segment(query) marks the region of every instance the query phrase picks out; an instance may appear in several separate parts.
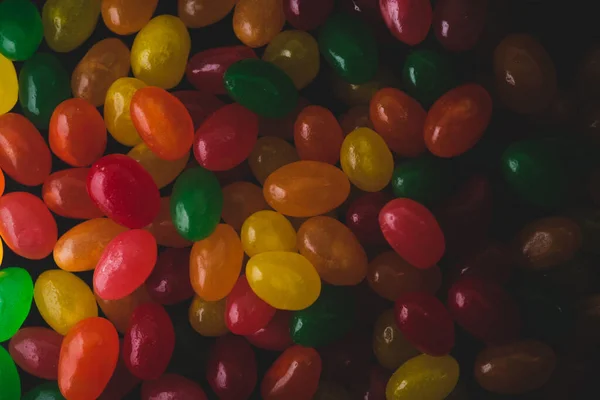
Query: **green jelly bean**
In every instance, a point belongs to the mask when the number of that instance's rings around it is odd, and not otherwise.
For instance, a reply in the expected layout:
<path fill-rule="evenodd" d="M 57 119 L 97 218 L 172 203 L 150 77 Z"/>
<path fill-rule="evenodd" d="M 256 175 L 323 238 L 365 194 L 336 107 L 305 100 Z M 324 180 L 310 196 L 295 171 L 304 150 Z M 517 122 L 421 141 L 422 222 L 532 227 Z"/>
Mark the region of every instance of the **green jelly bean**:
<path fill-rule="evenodd" d="M 197 241 L 208 237 L 215 229 L 220 220 L 223 204 L 223 195 L 218 181 L 213 173 L 201 167 L 195 167 L 187 170 L 181 174 L 174 184 L 170 202 L 171 217 L 178 232 L 185 238 L 192 241 Z"/>
<path fill-rule="evenodd" d="M 17 0 L 4 0 L 0 5 L 0 53 L 10 60 L 19 61 L 23 61 L 29 59 L 37 50 L 43 38 L 43 29 L 41 16 L 34 4 L 29 1 Z"/>
<path fill-rule="evenodd" d="M 392 179 L 392 188 L 396 197 L 403 198 L 409 198 L 429 207 L 439 202 L 450 194 L 455 184 L 455 174 L 453 170 L 452 165 L 448 160 L 441 159 L 430 155 L 426 155 L 413 159 L 408 160 L 400 164 L 395 168 Z"/>
<path fill-rule="evenodd" d="M 438 53 L 428 50 L 417 50 L 410 53 L 407 57 L 404 66 L 402 76 L 403 84 L 408 94 L 417 100 L 427 109 L 431 105 L 441 96 L 457 84 L 457 80 L 450 60 Z"/>
<path fill-rule="evenodd" d="M 0 399 L 5 400 L 20 400 L 21 388 L 20 378 L 16 367 L 9 353 L 0 345 Z M 2 307 L 2 303 L 0 299 L 0 308 Z"/>
<path fill-rule="evenodd" d="M 342 14 L 336 14 L 328 19 L 320 31 L 318 41 L 320 52 L 340 77 L 352 84 L 360 84 L 371 80 L 378 71 L 378 52 L 377 43 L 369 27 L 360 19 L 353 16 Z"/>
<path fill-rule="evenodd" d="M 290 330 L 293 341 L 297 344 L 307 347 L 316 347 L 325 345 L 339 339 L 343 336 L 351 329 L 354 322 L 355 308 L 352 302 L 352 295 L 347 287 L 323 285 L 319 298 L 308 308 L 294 312 L 290 324 Z"/>
<path fill-rule="evenodd" d="M 71 97 L 70 79 L 68 74 L 54 55 L 46 53 L 38 53 L 25 62 L 19 74 L 19 100 L 25 116 L 40 129 L 45 129 L 48 127 L 51 115 L 58 104 Z"/>
<path fill-rule="evenodd" d="M 18 331 L 28 315 L 31 307 L 33 296 L 33 282 L 28 272 L 21 268 L 7 268 L 0 271 L 0 342 L 8 340 Z"/>
<path fill-rule="evenodd" d="M 56 382 L 49 382 L 40 385 L 36 387 L 27 393 L 21 400 L 66 400 L 62 395 Z"/>
<path fill-rule="evenodd" d="M 224 85 L 230 96 L 241 105 L 262 116 L 272 118 L 281 118 L 294 110 L 298 100 L 298 92 L 292 80 L 283 70 L 271 63 L 256 59 L 245 59 L 235 63 L 228 68 L 224 76 Z"/>

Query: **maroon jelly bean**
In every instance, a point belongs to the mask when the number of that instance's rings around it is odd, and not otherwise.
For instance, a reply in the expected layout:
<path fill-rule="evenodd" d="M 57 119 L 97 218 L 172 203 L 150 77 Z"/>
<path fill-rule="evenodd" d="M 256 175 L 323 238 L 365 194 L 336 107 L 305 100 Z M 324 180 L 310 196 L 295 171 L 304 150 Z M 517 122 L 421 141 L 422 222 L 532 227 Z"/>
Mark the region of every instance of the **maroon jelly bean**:
<path fill-rule="evenodd" d="M 346 215 L 346 224 L 364 246 L 379 246 L 387 244 L 380 229 L 378 217 L 381 210 L 393 197 L 383 192 L 365 193 L 352 202 L 348 208 Z"/>
<path fill-rule="evenodd" d="M 27 327 L 19 330 L 11 339 L 9 343 L 9 352 L 15 363 L 23 370 L 32 375 L 43 379 L 52 380 L 57 380 L 58 376 L 58 365 L 59 357 L 63 336 L 53 330 L 42 327 Z"/>
<path fill-rule="evenodd" d="M 257 367 L 254 352 L 245 338 L 237 336 L 229 335 L 216 339 L 211 349 L 206 370 L 206 378 L 214 392 L 220 399 L 229 400 L 244 400 L 249 398 L 255 387 L 257 382 Z"/>
<path fill-rule="evenodd" d="M 453 282 L 462 277 L 467 276 L 471 276 L 487 280 L 501 284 L 505 284 L 510 278 L 514 263 L 510 250 L 507 246 L 498 242 L 490 241 L 472 251 L 461 260 L 453 265 L 450 270 L 449 279 Z"/>
<path fill-rule="evenodd" d="M 438 0 L 434 8 L 432 25 L 436 36 L 438 40 L 447 50 L 454 51 L 465 51 L 470 49 L 475 46 L 484 28 L 487 8 L 487 0 Z"/>
<path fill-rule="evenodd" d="M 290 332 L 290 327 L 292 312 L 278 309 L 273 317 L 266 326 L 249 335 L 244 336 L 253 345 L 258 348 L 275 351 L 282 351 L 291 346 L 293 342 Z"/>
<path fill-rule="evenodd" d="M 171 93 L 182 102 L 188 111 L 192 119 L 194 127 L 194 130 L 197 130 L 205 119 L 209 117 L 213 113 L 225 105 L 222 101 L 212 94 L 198 90 L 186 90 L 182 91 L 178 91 Z"/>
<path fill-rule="evenodd" d="M 287 20 L 294 28 L 302 30 L 312 30 L 323 24 L 334 8 L 334 0 L 284 0 L 284 12 Z"/>
<path fill-rule="evenodd" d="M 425 39 L 431 26 L 432 16 L 432 10 L 430 0 L 380 0 L 379 2 L 382 16 L 391 33 L 399 40 L 411 46 L 417 45 Z"/>
<path fill-rule="evenodd" d="M 225 315 L 226 325 L 232 333 L 239 335 L 250 335 L 265 327 L 269 323 L 276 313 L 276 309 L 271 306 L 261 299 L 254 293 L 249 285 L 245 275 L 241 275 L 232 290 L 226 298 L 226 306 Z"/>
<path fill-rule="evenodd" d="M 143 382 L 141 393 L 141 400 L 207 400 L 206 395 L 202 388 L 197 383 L 177 374 L 166 374 L 155 380 L 147 381 Z"/>
<path fill-rule="evenodd" d="M 190 282 L 189 268 L 190 258 L 190 248 L 169 248 L 159 255 L 155 266 L 152 272 L 146 281 L 146 288 L 151 298 L 155 301 L 164 305 L 170 305 L 175 304 L 190 298 L 195 294 Z"/>

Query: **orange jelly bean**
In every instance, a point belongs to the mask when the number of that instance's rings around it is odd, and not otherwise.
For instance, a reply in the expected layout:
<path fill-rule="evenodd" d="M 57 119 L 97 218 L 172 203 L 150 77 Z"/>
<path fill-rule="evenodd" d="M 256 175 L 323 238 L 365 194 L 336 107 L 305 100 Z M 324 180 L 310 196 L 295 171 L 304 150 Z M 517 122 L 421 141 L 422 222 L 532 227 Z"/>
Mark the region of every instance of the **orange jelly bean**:
<path fill-rule="evenodd" d="M 178 0 L 178 15 L 188 28 L 201 28 L 215 23 L 224 18 L 233 8 L 237 0 Z"/>
<path fill-rule="evenodd" d="M 329 164 L 312 161 L 300 161 L 283 166 L 270 175 L 264 183 L 263 194 L 268 204 L 275 210 L 282 214 L 294 217 L 310 217 L 326 213 L 340 206 L 347 198 L 350 192 L 350 184 L 348 178 L 340 169 Z"/>
<path fill-rule="evenodd" d="M 255 48 L 263 46 L 269 43 L 282 29 L 285 23 L 285 18 L 282 0 L 239 0 L 235 8 L 233 19 L 233 26 L 234 32 L 240 41 L 250 47 Z"/>
<path fill-rule="evenodd" d="M 86 182 L 90 168 L 70 168 L 52 173 L 44 182 L 42 189 L 42 197 L 44 202 L 49 209 L 56 214 L 67 218 L 84 219 L 89 219 L 101 217 L 104 215 L 93 202 L 89 196 L 87 191 Z"/>
<path fill-rule="evenodd" d="M 159 0 L 103 0 L 101 8 L 102 17 L 106 26 L 112 31 L 119 35 L 129 35 L 137 32 L 145 26 L 152 17 Z"/>
<path fill-rule="evenodd" d="M 151 151 L 161 158 L 167 160 L 177 160 L 182 158 L 191 148 L 194 138 L 194 130 L 192 118 L 183 104 L 179 99 L 163 89 L 156 87 L 145 87 L 136 91 L 132 98 L 130 108 L 132 121 L 140 136 Z"/>
<path fill-rule="evenodd" d="M 196 242 L 192 248 L 190 259 L 190 280 L 195 292 L 203 299 L 207 301 L 217 301 L 222 299 L 230 293 L 238 279 L 242 266 L 244 253 L 239 236 L 231 226 L 224 224 L 219 224 L 211 235 L 207 238 Z"/>
<path fill-rule="evenodd" d="M 107 319 L 96 317 L 83 320 L 70 329 L 62 343 L 58 366 L 58 383 L 61 393 L 70 400 L 84 400 L 95 399 L 99 397 L 108 383 L 116 367 L 119 354 L 119 337 L 114 327 Z"/>
<path fill-rule="evenodd" d="M 75 98 L 60 103 L 55 109 L 50 120 L 49 131 L 49 142 L 52 152 L 59 158 L 71 166 L 80 167 L 91 165 L 103 155 L 107 142 L 107 134 L 104 121 L 96 108 L 86 100 Z"/>
<path fill-rule="evenodd" d="M 490 121 L 492 112 L 492 99 L 484 88 L 476 84 L 467 84 L 451 90 L 438 99 L 429 110 L 425 123 L 424 136 L 427 148 L 435 155 L 442 157 L 454 157 L 465 152 L 474 146 L 482 136 Z"/>
<path fill-rule="evenodd" d="M 6 182 L 5 181 L 5 177 L 3 172 L 0 168 L 0 195 L 1 197 L 3 193 L 4 195 L 5 186 Z"/>
<path fill-rule="evenodd" d="M 145 228 L 149 232 L 155 237 L 158 245 L 176 248 L 183 248 L 192 245 L 192 243 L 181 236 L 177 231 L 173 223 L 170 210 L 170 197 L 162 197 L 160 200 L 160 207 L 159 212 L 152 223 Z"/>
<path fill-rule="evenodd" d="M 105 315 L 114 325 L 120 333 L 125 333 L 128 327 L 131 315 L 138 306 L 145 303 L 152 302 L 152 300 L 144 284 L 132 293 L 122 298 L 115 300 L 104 300 L 94 293 L 96 300 L 100 308 Z"/>
<path fill-rule="evenodd" d="M 222 189 L 223 195 L 223 200 L 222 219 L 239 233 L 244 222 L 248 217 L 256 212 L 269 209 L 269 207 L 264 198 L 261 188 L 251 183 L 239 181 L 229 184 Z"/>
<path fill-rule="evenodd" d="M 41 185 L 51 172 L 51 163 L 52 163 L 50 151 L 44 139 L 36 127 L 26 118 L 20 114 L 8 113 L 0 116 L 0 157 L 0 168 L 16 181 L 24 185 L 31 186 Z"/>
<path fill-rule="evenodd" d="M 254 148 L 248 158 L 248 162 L 253 174 L 262 185 L 269 175 L 281 167 L 299 160 L 296 149 L 284 140 L 277 137 L 272 137 L 266 136 L 258 139 Z"/>
<path fill-rule="evenodd" d="M 300 159 L 305 160 L 319 161 L 331 164 L 335 164 L 339 161 L 340 153 L 344 136 L 340 125 L 334 115 L 328 109 L 318 106 L 307 106 L 299 115 L 295 123 L 294 136 L 294 142 Z"/>

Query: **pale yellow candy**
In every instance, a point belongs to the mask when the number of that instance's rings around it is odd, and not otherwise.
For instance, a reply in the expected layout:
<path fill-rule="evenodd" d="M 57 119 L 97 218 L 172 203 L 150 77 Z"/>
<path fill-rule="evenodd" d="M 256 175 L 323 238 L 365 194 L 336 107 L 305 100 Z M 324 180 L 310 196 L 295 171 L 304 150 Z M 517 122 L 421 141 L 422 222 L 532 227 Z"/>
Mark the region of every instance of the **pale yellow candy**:
<path fill-rule="evenodd" d="M 106 95 L 104 106 L 104 118 L 107 129 L 114 139 L 126 146 L 134 146 L 142 142 L 142 140 L 134 126 L 131 120 L 130 109 L 131 99 L 137 90 L 147 86 L 143 81 L 135 78 L 120 78 L 110 86 Z"/>
<path fill-rule="evenodd" d="M 189 152 L 187 153 L 181 158 L 177 160 L 165 160 L 158 157 L 148 148 L 146 144 L 142 142 L 136 145 L 127 155 L 137 161 L 151 176 L 159 189 L 166 186 L 176 179 L 179 174 L 183 171 L 187 164 L 190 156 Z"/>
<path fill-rule="evenodd" d="M 13 63 L 1 54 L 0 55 L 0 116 L 10 111 L 16 104 L 18 97 L 18 81 L 16 71 Z"/>
<path fill-rule="evenodd" d="M 251 257 L 260 253 L 272 251 L 296 251 L 296 232 L 291 223 L 286 217 L 279 213 L 274 211 L 265 210 L 256 212 L 246 219 L 242 227 L 240 236 L 244 250 L 247 255 Z"/>
<path fill-rule="evenodd" d="M 48 0 L 44 5 L 42 13 L 42 19 L 44 31 L 44 37 L 50 48 L 57 52 L 70 52 L 85 42 L 92 34 L 96 26 L 100 14 L 101 0 Z"/>

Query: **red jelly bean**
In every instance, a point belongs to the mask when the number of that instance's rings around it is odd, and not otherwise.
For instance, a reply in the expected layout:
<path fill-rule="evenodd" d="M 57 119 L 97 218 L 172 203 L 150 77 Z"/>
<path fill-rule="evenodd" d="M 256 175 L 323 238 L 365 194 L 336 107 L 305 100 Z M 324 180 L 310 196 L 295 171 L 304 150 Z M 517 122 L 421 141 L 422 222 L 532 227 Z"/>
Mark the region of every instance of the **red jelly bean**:
<path fill-rule="evenodd" d="M 44 182 L 42 189 L 42 198 L 49 209 L 58 215 L 69 218 L 82 219 L 90 219 L 102 217 L 103 213 L 99 209 L 93 202 L 88 194 L 86 184 L 90 168 L 72 168 L 55 172 L 48 177 Z"/>
<path fill-rule="evenodd" d="M 378 218 L 381 210 L 393 197 L 383 192 L 373 192 L 364 194 L 352 202 L 348 208 L 346 216 L 346 224 L 364 246 L 379 246 L 387 243 L 381 231 Z"/>
<path fill-rule="evenodd" d="M 161 253 L 158 258 L 156 265 L 147 280 L 145 285 L 148 292 L 152 299 L 160 304 L 167 305 L 175 304 L 192 297 L 194 293 L 190 280 L 190 248 L 179 249 L 175 248 L 170 248 Z"/>
<path fill-rule="evenodd" d="M 321 370 L 321 359 L 319 353 L 314 349 L 295 345 L 284 351 L 271 366 L 267 371 L 261 383 L 261 394 L 263 400 L 300 400 L 311 399 L 317 391 L 318 387 Z"/>
<path fill-rule="evenodd" d="M 160 195 L 157 187 L 149 173 L 132 158 L 118 154 L 113 154 L 102 157 L 91 167 L 87 181 L 88 194 L 100 210 L 111 219 L 124 226 L 134 229 L 144 227 L 151 223 L 158 214 L 160 207 Z"/>
<path fill-rule="evenodd" d="M 355 394 L 357 399 L 370 400 L 385 400 L 385 394 L 387 383 L 391 375 L 389 371 L 378 365 L 372 365 L 369 371 L 368 380 L 360 380 L 352 383 L 352 393 Z"/>
<path fill-rule="evenodd" d="M 299 97 L 296 107 L 291 113 L 281 118 L 274 118 L 260 117 L 259 136 L 272 136 L 288 140 L 293 140 L 294 136 L 295 123 L 297 118 L 304 108 L 305 108 L 311 103 L 303 97 Z"/>
<path fill-rule="evenodd" d="M 393 249 L 406 261 L 417 268 L 430 268 L 440 260 L 445 250 L 445 238 L 435 218 L 426 207 L 410 199 L 400 198 L 391 201 L 384 206 L 379 215 L 379 223 L 384 236 Z"/>
<path fill-rule="evenodd" d="M 274 316 L 266 326 L 258 330 L 252 334 L 245 337 L 254 346 L 262 349 L 276 351 L 282 351 L 290 347 L 293 343 L 290 332 L 290 323 L 293 312 L 282 310 L 277 310 Z"/>
<path fill-rule="evenodd" d="M 96 266 L 93 281 L 95 293 L 104 300 L 114 300 L 122 298 L 132 293 L 143 284 L 152 271 L 157 259 L 157 244 L 152 234 L 143 230 L 130 230 L 117 235 L 105 248 Z"/>
<path fill-rule="evenodd" d="M 202 388 L 196 383 L 182 376 L 175 374 L 166 374 L 155 380 L 146 381 L 142 384 L 141 395 L 141 400 L 207 400 L 206 395 Z"/>
<path fill-rule="evenodd" d="M 395 313 L 396 321 L 400 330 L 408 341 L 409 341 L 419 350 L 424 353 L 434 356 L 442 356 L 448 354 L 454 345 L 455 334 L 453 321 L 450 315 L 442 303 L 431 294 L 422 292 L 413 292 L 402 295 L 396 300 L 395 307 Z"/>
<path fill-rule="evenodd" d="M 186 71 L 186 77 L 189 82 L 198 89 L 214 94 L 227 94 L 223 82 L 224 73 L 231 65 L 240 60 L 257 57 L 253 49 L 245 46 L 231 46 L 211 49 L 200 52 L 190 58 Z"/>
<path fill-rule="evenodd" d="M 284 0 L 284 13 L 287 21 L 295 28 L 301 30 L 312 30 L 323 24 L 329 15 L 333 11 L 335 0 Z"/>
<path fill-rule="evenodd" d="M 470 49 L 475 46 L 484 28 L 487 8 L 487 0 L 438 0 L 435 6 L 433 14 L 433 29 L 438 40 L 447 50 L 454 51 L 465 51 Z"/>
<path fill-rule="evenodd" d="M 296 120 L 294 130 L 294 142 L 299 156 L 301 160 L 306 160 L 319 161 L 331 164 L 335 164 L 339 161 L 342 144 L 344 139 L 344 135 L 341 127 L 334 115 L 328 109 L 318 106 L 308 106 L 301 111 Z"/>
<path fill-rule="evenodd" d="M 244 400 L 249 398 L 255 387 L 257 382 L 257 367 L 254 352 L 248 342 L 243 337 L 228 335 L 216 339 L 210 351 L 206 371 L 206 378 L 209 384 L 215 393 L 220 399 L 229 400 Z"/>
<path fill-rule="evenodd" d="M 245 275 L 241 275 L 238 279 L 235 285 L 227 297 L 226 304 L 225 318 L 227 326 L 232 333 L 240 335 L 251 335 L 268 324 L 275 314 L 276 310 L 271 306 L 257 296 L 252 290 L 249 285 Z"/>
<path fill-rule="evenodd" d="M 212 171 L 223 171 L 231 169 L 240 164 L 248 158 L 257 140 L 259 127 L 258 116 L 241 105 L 235 103 L 223 107 L 210 116 L 197 130 L 193 146 L 195 158 L 201 166 Z"/>
<path fill-rule="evenodd" d="M 29 193 L 21 192 L 13 192 L 0 197 L 0 234 L 6 245 L 18 255 L 25 258 L 36 260 L 45 258 L 51 253 L 57 241 L 58 232 L 56 223 L 54 218 L 43 202 L 37 197 Z"/>
<path fill-rule="evenodd" d="M 506 343 L 517 338 L 521 325 L 519 311 L 516 303 L 498 284 L 473 277 L 464 277 L 453 284 L 448 293 L 447 307 L 455 321 L 464 329 L 478 339 L 483 341 L 487 344 L 493 345 Z"/>
<path fill-rule="evenodd" d="M 188 111 L 192 119 L 194 127 L 194 131 L 196 131 L 204 121 L 213 113 L 225 105 L 222 101 L 215 96 L 209 93 L 197 90 L 187 90 L 183 91 L 178 91 L 171 93 L 181 101 Z"/>
<path fill-rule="evenodd" d="M 162 306 L 154 303 L 145 303 L 137 307 L 131 316 L 128 328 L 124 337 L 121 355 L 131 373 L 143 380 L 156 379 L 164 373 L 170 361 L 175 345 L 175 332 L 169 316 Z"/>
<path fill-rule="evenodd" d="M 56 380 L 58 377 L 58 364 L 61 345 L 63 340 L 62 336 L 53 330 L 42 327 L 27 327 L 19 330 L 11 339 L 9 345 L 9 352 L 14 361 L 21 369 L 34 376 L 48 380 Z"/>
<path fill-rule="evenodd" d="M 110 380 L 98 400 L 118 400 L 122 399 L 134 389 L 139 384 L 141 380 L 130 372 L 122 358 L 119 357 L 115 370 Z"/>
<path fill-rule="evenodd" d="M 431 26 L 432 16 L 432 10 L 430 0 L 379 0 L 380 7 L 383 18 L 391 33 L 399 40 L 411 46 L 417 45 L 425 39 Z"/>
<path fill-rule="evenodd" d="M 473 251 L 460 261 L 454 264 L 450 271 L 450 280 L 455 281 L 464 276 L 471 276 L 487 280 L 501 284 L 507 283 L 510 278 L 514 262 L 513 258 L 508 247 L 498 242 L 489 242 Z"/>

